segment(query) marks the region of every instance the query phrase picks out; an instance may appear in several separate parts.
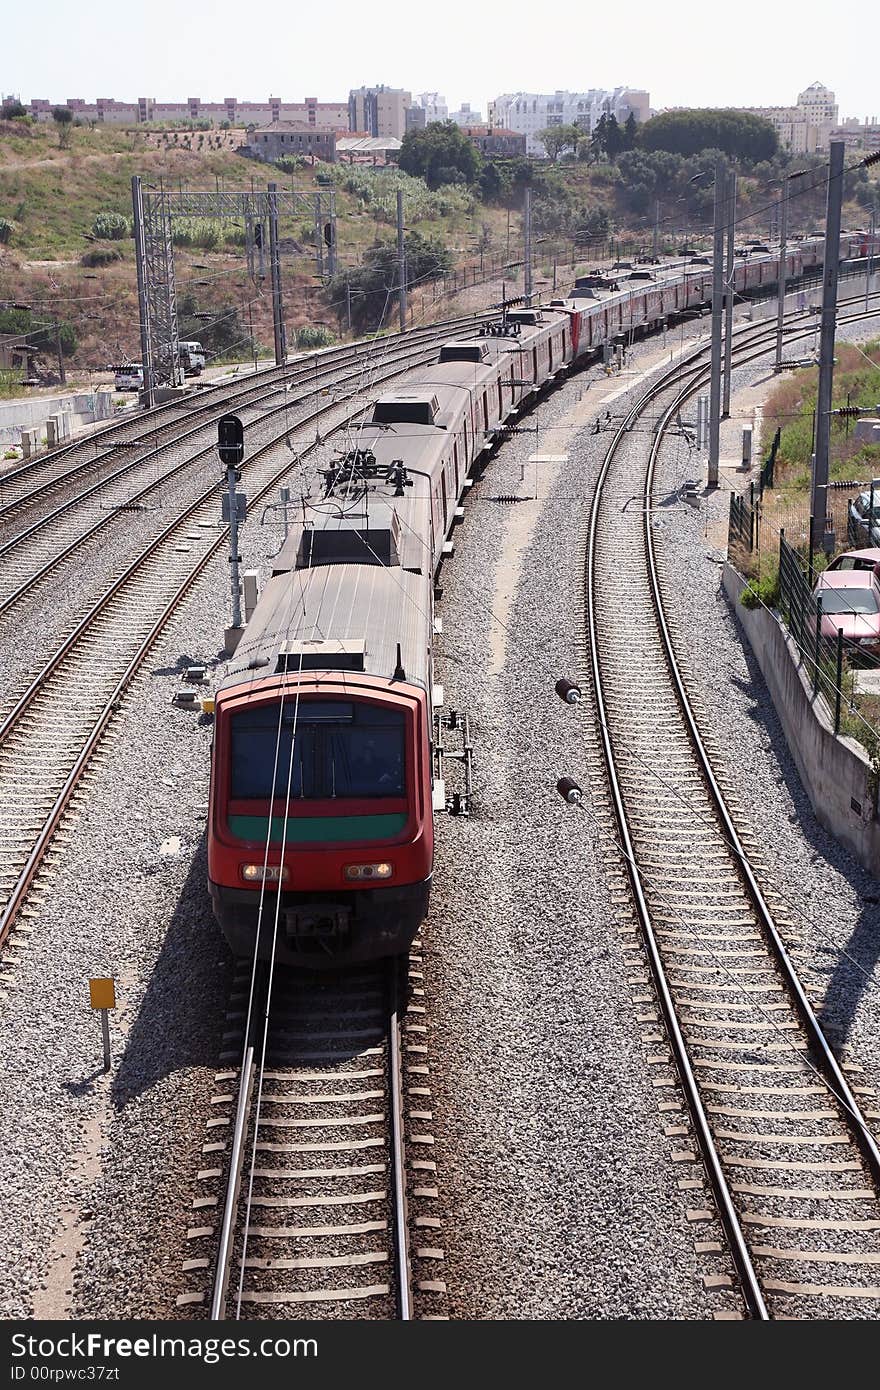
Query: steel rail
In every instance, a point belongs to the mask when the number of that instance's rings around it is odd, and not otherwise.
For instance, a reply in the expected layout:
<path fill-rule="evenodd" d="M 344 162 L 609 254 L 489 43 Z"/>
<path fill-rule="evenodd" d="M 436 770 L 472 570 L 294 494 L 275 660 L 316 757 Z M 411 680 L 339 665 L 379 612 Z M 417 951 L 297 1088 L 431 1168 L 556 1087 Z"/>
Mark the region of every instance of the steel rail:
<path fill-rule="evenodd" d="M 769 1320 L 769 1314 L 715 1143 L 682 1033 L 656 939 L 631 836 L 611 740 L 599 655 L 596 606 L 596 539 L 602 493 L 614 457 L 631 424 L 663 389 L 675 384 L 678 368 L 663 375 L 629 411 L 609 446 L 599 473 L 590 512 L 586 564 L 586 608 L 593 692 L 607 774 L 636 910 L 648 954 L 676 1065 L 700 1142 L 718 1208 L 744 1288 L 749 1311 L 759 1320 Z"/>
<path fill-rule="evenodd" d="M 708 753 L 702 741 L 674 649 L 663 604 L 651 523 L 652 514 L 651 489 L 664 437 L 675 412 L 686 399 L 684 395 L 671 404 L 658 423 L 650 452 L 645 487 L 643 522 L 652 598 L 668 666 L 693 748 L 708 787 L 727 842 L 734 852 L 750 898 L 808 1035 L 821 1060 L 821 1065 L 832 1092 L 843 1110 L 845 1119 L 869 1166 L 875 1182 L 880 1190 L 880 1149 L 819 1023 L 776 926 L 716 779 Z M 699 386 L 688 389 L 689 396 Z"/>
<path fill-rule="evenodd" d="M 400 998 L 398 963 L 396 959 L 388 965 L 390 1002 L 388 1029 L 389 1061 L 389 1086 L 392 1126 L 391 1147 L 394 1193 L 394 1211 L 395 1263 L 397 1271 L 397 1303 L 400 1320 L 412 1320 L 412 1286 L 406 1182 L 405 1145 L 403 1125 L 404 1101 L 399 1012 Z"/>
<path fill-rule="evenodd" d="M 0 915 L 0 948 L 4 944 L 42 861 L 60 819 L 99 739 L 116 708 L 118 702 L 146 655 L 182 598 L 220 547 L 228 540 L 229 531 L 227 526 L 218 535 L 180 585 L 130 662 L 98 718 L 84 748 L 53 805 Z M 148 559 L 202 506 L 218 493 L 218 484 L 213 484 L 182 513 L 177 516 L 129 565 L 92 607 L 32 681 L 0 724 L 0 746 L 61 663 L 70 653 L 95 619 L 102 613 L 125 584 L 133 578 Z M 290 470 L 290 461 L 286 459 L 253 498 L 254 503 L 261 502 Z M 283 434 L 261 446 L 246 462 L 250 464 L 277 448 L 287 433 Z M 321 407 L 299 424 L 306 425 L 338 407 L 339 401 Z M 359 410 L 341 420 L 341 428 L 353 423 L 361 416 Z M 317 441 L 312 441 L 299 453 L 303 458 L 317 448 Z"/>
<path fill-rule="evenodd" d="M 598 653 L 597 622 L 594 600 L 597 525 L 602 492 L 612 462 L 631 425 L 651 402 L 677 385 L 680 390 L 656 427 L 645 481 L 643 525 L 648 549 L 652 597 L 678 700 L 685 716 L 690 742 L 695 747 L 728 841 L 736 856 L 747 888 L 802 1019 L 836 1086 L 834 1093 L 846 1115 L 847 1125 L 865 1155 L 876 1181 L 880 1182 L 880 1153 L 809 1004 L 775 926 L 726 807 L 698 733 L 678 666 L 671 657 L 672 645 L 660 597 L 650 522 L 652 481 L 662 439 L 680 406 L 705 382 L 707 369 L 704 361 L 692 372 L 693 380 L 683 389 L 680 378 L 681 365 L 664 373 L 633 406 L 617 430 L 600 469 L 590 515 L 586 566 L 588 627 L 593 688 L 599 716 L 600 736 L 617 820 L 638 915 L 677 1068 L 700 1141 L 709 1176 L 751 1314 L 760 1320 L 769 1320 L 770 1315 L 711 1130 L 678 1019 L 653 927 L 630 832 L 611 739 Z M 775 325 L 757 339 L 766 338 L 767 346 L 758 349 L 755 339 L 735 345 L 737 366 L 765 355 L 776 336 Z M 813 329 L 790 325 L 792 338 L 808 336 Z M 874 311 L 847 316 L 845 323 L 875 317 Z M 708 351 L 705 345 L 689 358 L 689 365 Z"/>
<path fill-rule="evenodd" d="M 211 1321 L 226 1320 L 226 1304 L 235 1230 L 235 1222 L 240 1192 L 248 1111 L 253 1085 L 255 1066 L 253 1044 L 248 1044 L 244 1054 L 230 1157 L 230 1162 L 220 1239 L 218 1249 L 210 1315 Z"/>

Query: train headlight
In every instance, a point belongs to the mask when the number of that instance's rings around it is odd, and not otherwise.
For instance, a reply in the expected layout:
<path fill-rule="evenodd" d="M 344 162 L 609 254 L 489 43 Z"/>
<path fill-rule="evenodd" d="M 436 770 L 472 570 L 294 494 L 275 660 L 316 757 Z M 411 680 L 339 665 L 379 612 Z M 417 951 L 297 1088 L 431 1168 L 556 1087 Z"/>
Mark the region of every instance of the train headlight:
<path fill-rule="evenodd" d="M 289 876 L 289 871 L 287 866 L 255 864 L 243 864 L 241 868 L 241 876 L 247 884 L 262 883 L 276 883 L 287 880 Z"/>
<path fill-rule="evenodd" d="M 346 880 L 360 882 L 364 881 L 387 880 L 393 876 L 393 867 L 389 862 L 385 862 L 346 865 L 344 869 L 344 876 Z"/>

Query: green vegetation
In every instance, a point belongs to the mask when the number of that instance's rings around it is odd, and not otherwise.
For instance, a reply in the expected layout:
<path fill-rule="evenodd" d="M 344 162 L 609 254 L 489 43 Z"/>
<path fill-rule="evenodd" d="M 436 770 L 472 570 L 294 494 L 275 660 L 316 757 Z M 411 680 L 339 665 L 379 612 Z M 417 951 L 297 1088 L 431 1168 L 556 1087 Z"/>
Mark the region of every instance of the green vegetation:
<path fill-rule="evenodd" d="M 756 609 L 763 606 L 772 608 L 778 606 L 780 594 L 779 585 L 778 556 L 774 555 L 769 567 L 765 556 L 764 571 L 758 578 L 749 578 L 740 598 L 741 605 L 748 609 Z"/>
<path fill-rule="evenodd" d="M 751 164 L 771 159 L 777 151 L 778 139 L 773 126 L 761 117 L 740 111 L 698 108 L 663 112 L 646 122 L 640 131 L 640 145 L 651 152 L 661 150 L 689 157 L 709 149 L 718 149 L 732 158 Z"/>
<path fill-rule="evenodd" d="M 463 183 L 471 185 L 477 181 L 482 163 L 481 155 L 476 147 L 452 120 L 430 123 L 424 130 L 408 130 L 403 139 L 398 161 L 400 169 L 406 173 L 423 178 L 430 188 L 437 189 L 444 185 Z"/>
<path fill-rule="evenodd" d="M 9 219 L 4 217 L 0 217 L 0 244 L 9 244 L 12 238 L 15 228 L 15 224 Z"/>
<path fill-rule="evenodd" d="M 129 219 L 118 213 L 110 211 L 102 211 L 96 216 L 92 225 L 92 234 L 99 239 L 114 240 L 119 240 L 129 236 Z"/>
<path fill-rule="evenodd" d="M 404 194 L 404 219 L 410 225 L 419 221 L 440 219 L 455 214 L 469 215 L 475 210 L 475 194 L 460 185 L 446 185 L 430 190 L 423 179 L 392 168 L 378 169 L 332 165 L 322 171 L 322 183 L 329 182 L 358 200 L 361 211 L 370 211 L 378 220 L 396 224 L 396 196 L 399 189 Z"/>
<path fill-rule="evenodd" d="M 576 154 L 579 144 L 587 138 L 585 132 L 577 125 L 561 124 L 544 128 L 536 132 L 535 138 L 541 142 L 549 157 L 555 161 L 563 150 L 569 149 Z"/>
<path fill-rule="evenodd" d="M 98 268 L 103 267 L 123 259 L 123 253 L 118 247 L 95 247 L 84 253 L 80 261 L 81 265 L 87 268 Z"/>
<path fill-rule="evenodd" d="M 209 361 L 215 363 L 220 361 L 246 358 L 253 355 L 254 346 L 252 338 L 241 318 L 238 306 L 226 302 L 217 308 L 209 320 L 202 319 L 195 296 L 191 293 L 186 293 L 178 300 L 179 333 L 182 340 L 196 340 L 202 343 Z"/>
<path fill-rule="evenodd" d="M 0 334 L 15 334 L 27 339 L 30 345 L 40 350 L 54 353 L 56 349 L 56 333 L 54 321 L 49 321 L 45 317 L 35 316 L 29 309 L 2 309 L 0 313 Z M 62 351 L 65 356 L 72 356 L 76 350 L 77 340 L 74 325 L 66 321 L 60 321 L 60 338 Z"/>
<path fill-rule="evenodd" d="M 8 369 L 0 369 L 0 399 L 5 400 L 28 395 L 28 389 L 21 385 L 21 372 Z"/>
<path fill-rule="evenodd" d="M 783 487 L 806 488 L 809 483 L 809 462 L 813 447 L 814 419 L 818 387 L 818 368 L 808 368 L 797 372 L 774 390 L 765 407 L 765 429 L 768 439 L 777 427 L 782 431 L 776 462 L 776 483 Z M 834 374 L 832 409 L 848 405 L 873 409 L 880 398 L 880 340 L 873 340 L 860 349 L 847 343 L 838 343 L 836 350 L 838 364 Z M 831 479 L 836 480 L 860 479 L 877 472 L 880 461 L 880 446 L 855 441 L 853 420 L 833 415 L 831 425 Z"/>
<path fill-rule="evenodd" d="M 347 306 L 350 301 L 352 323 L 357 332 L 375 331 L 381 328 L 394 302 L 399 273 L 396 245 L 391 242 L 378 242 L 366 252 L 363 265 L 351 271 L 340 272 L 331 279 L 327 292 L 342 322 Z M 412 287 L 439 276 L 451 268 L 451 255 L 441 240 L 426 238 L 416 231 L 406 233 L 404 241 L 408 282 Z"/>
<path fill-rule="evenodd" d="M 57 107 L 52 109 L 52 117 L 58 130 L 59 140 L 59 147 L 63 149 L 69 145 L 73 115 L 72 111 L 66 107 Z"/>
<path fill-rule="evenodd" d="M 298 329 L 296 333 L 296 345 L 299 350 L 308 350 L 330 346 L 335 340 L 334 336 L 330 330 L 323 326 L 317 325 L 307 325 Z"/>

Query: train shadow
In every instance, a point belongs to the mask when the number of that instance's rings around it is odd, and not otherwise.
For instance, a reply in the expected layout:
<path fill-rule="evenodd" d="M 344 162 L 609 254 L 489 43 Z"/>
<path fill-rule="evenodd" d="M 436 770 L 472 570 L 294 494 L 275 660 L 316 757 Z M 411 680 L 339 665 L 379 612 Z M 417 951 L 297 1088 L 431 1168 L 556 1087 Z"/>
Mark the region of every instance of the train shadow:
<path fill-rule="evenodd" d="M 793 934 L 808 940 L 815 974 L 826 977 L 824 1000 L 816 1014 L 831 1047 L 838 1051 L 848 1040 L 857 1013 L 865 995 L 880 984 L 880 882 L 853 859 L 847 850 L 818 822 L 805 791 L 760 668 L 745 638 L 739 633 L 749 679 L 732 676 L 730 682 L 750 700 L 749 717 L 761 728 L 771 747 L 783 783 L 795 807 L 798 828 L 807 845 L 811 862 L 827 862 L 850 886 L 863 904 L 843 942 L 839 927 L 833 920 L 834 897 L 819 899 L 806 883 L 804 894 L 786 894 L 791 915 L 795 923 Z M 720 588 L 718 597 L 731 621 L 736 621 Z"/>
<path fill-rule="evenodd" d="M 177 1070 L 196 1067 L 216 1068 L 234 962 L 214 920 L 207 888 L 206 837 L 203 833 L 181 891 L 136 1018 L 132 1023 L 111 1087 L 112 1103 L 120 1109 Z"/>

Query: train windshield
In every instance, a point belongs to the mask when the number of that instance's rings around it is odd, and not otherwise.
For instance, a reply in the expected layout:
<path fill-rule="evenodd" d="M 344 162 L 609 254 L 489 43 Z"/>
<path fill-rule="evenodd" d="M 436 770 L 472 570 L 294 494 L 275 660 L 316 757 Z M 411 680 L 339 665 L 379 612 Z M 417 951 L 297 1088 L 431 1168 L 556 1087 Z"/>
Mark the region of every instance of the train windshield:
<path fill-rule="evenodd" d="M 341 798 L 402 798 L 405 794 L 404 769 L 404 714 L 398 710 L 362 702 L 299 700 L 290 698 L 283 703 L 250 708 L 232 716 L 230 798 L 267 801 L 276 798 L 295 800 L 321 800 Z"/>

